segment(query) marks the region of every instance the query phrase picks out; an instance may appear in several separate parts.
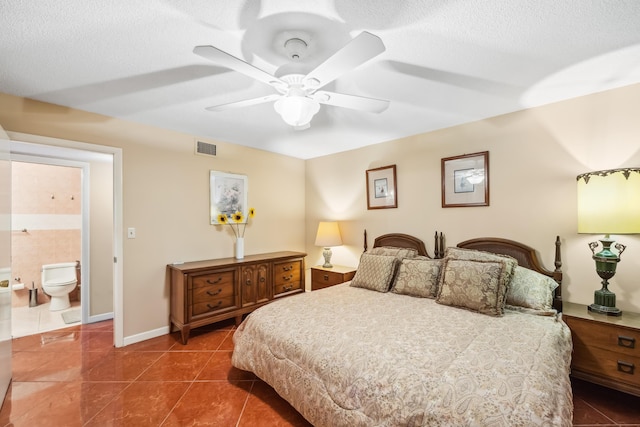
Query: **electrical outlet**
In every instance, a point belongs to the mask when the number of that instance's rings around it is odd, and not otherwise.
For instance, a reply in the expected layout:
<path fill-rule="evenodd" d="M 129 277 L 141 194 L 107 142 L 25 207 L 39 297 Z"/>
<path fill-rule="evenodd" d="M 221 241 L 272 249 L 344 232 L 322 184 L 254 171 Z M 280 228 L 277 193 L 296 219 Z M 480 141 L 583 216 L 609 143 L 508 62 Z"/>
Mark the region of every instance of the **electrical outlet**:
<path fill-rule="evenodd" d="M 133 239 L 136 238 L 136 229 L 132 227 L 131 226 L 128 230 L 127 236 L 129 239 Z"/>

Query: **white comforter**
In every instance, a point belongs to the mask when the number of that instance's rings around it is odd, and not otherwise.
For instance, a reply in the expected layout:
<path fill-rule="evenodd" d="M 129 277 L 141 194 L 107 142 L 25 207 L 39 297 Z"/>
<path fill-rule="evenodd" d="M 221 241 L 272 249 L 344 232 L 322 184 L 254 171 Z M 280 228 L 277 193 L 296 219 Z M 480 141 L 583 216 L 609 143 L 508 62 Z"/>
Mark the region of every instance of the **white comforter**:
<path fill-rule="evenodd" d="M 568 327 L 558 318 L 507 311 L 504 316 L 498 318 L 437 304 L 434 300 L 354 288 L 345 284 L 286 298 L 255 311 L 243 322 L 234 335 L 233 365 L 240 369 L 251 371 L 270 385 L 308 420 L 316 426 L 570 426 L 572 422 L 572 398 L 569 376 L 571 337 Z"/>

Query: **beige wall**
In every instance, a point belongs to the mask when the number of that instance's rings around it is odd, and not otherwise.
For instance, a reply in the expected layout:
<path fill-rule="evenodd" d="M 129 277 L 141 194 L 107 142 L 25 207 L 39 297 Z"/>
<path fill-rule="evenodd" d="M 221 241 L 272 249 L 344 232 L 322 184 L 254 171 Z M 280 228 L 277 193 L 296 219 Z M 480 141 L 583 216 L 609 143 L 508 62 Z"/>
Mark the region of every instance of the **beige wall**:
<path fill-rule="evenodd" d="M 304 161 L 218 141 L 206 141 L 217 144 L 217 157 L 194 155 L 194 136 L 11 96 L 0 93 L 0 123 L 7 132 L 18 132 L 123 148 L 123 152 L 124 298 L 124 338 L 169 326 L 168 286 L 165 267 L 166 263 L 233 256 L 233 239 L 230 229 L 208 225 L 209 171 L 216 170 L 249 175 L 249 204 L 257 210 L 255 220 L 247 229 L 245 239 L 245 254 L 284 250 L 304 250 L 305 204 Z M 126 239 L 127 227 L 136 227 L 137 239 Z"/>
<path fill-rule="evenodd" d="M 356 266 L 361 252 L 363 230 L 367 228 L 370 246 L 375 236 L 391 232 L 403 232 L 421 237 L 433 254 L 433 235 L 436 230 L 444 232 L 449 246 L 473 237 L 493 236 L 518 240 L 539 250 L 548 268 L 553 268 L 554 242 L 556 235 L 561 235 L 564 277 L 563 290 L 565 300 L 588 304 L 593 302 L 593 291 L 601 287 L 587 244 L 599 236 L 577 235 L 576 176 L 584 172 L 622 167 L 640 167 L 640 121 L 637 116 L 640 106 L 640 84 L 622 88 L 476 122 L 307 161 L 306 176 L 306 213 L 308 265 L 321 263 L 321 249 L 313 246 L 318 220 L 339 219 L 345 245 L 334 249 L 332 263 Z M 441 208 L 441 158 L 481 151 L 490 151 L 490 207 Z M 616 236 L 627 247 L 609 288 L 617 294 L 617 306 L 624 310 L 640 311 L 640 237 L 636 235 Z M 366 210 L 365 170 L 391 164 L 397 165 L 398 209 Z"/>

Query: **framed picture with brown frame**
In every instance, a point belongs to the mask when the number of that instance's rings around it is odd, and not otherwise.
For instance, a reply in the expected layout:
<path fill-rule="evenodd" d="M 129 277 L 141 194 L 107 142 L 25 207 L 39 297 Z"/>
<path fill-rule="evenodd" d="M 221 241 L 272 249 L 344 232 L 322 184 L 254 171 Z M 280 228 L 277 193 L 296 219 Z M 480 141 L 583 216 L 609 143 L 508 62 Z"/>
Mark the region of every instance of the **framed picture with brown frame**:
<path fill-rule="evenodd" d="M 374 209 L 397 208 L 396 164 L 372 169 L 366 171 L 367 205 L 368 209 Z"/>
<path fill-rule="evenodd" d="M 444 158 L 441 161 L 442 203 L 442 208 L 453 207 L 489 206 L 489 151 Z"/>

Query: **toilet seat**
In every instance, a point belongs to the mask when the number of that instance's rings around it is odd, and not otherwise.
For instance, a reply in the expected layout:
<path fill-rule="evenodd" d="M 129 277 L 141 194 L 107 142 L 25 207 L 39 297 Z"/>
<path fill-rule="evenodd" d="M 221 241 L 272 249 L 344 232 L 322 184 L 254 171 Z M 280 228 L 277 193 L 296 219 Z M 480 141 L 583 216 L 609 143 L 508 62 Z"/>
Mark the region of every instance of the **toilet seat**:
<path fill-rule="evenodd" d="M 49 286 L 61 286 L 70 285 L 78 282 L 74 278 L 74 280 L 62 281 L 50 280 L 45 282 L 44 285 Z"/>

